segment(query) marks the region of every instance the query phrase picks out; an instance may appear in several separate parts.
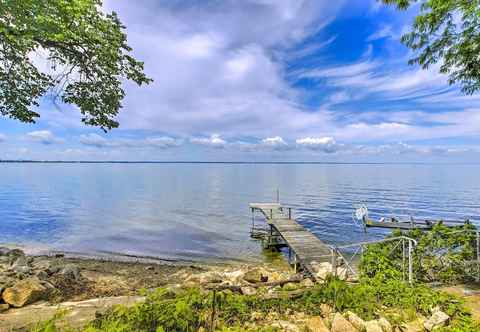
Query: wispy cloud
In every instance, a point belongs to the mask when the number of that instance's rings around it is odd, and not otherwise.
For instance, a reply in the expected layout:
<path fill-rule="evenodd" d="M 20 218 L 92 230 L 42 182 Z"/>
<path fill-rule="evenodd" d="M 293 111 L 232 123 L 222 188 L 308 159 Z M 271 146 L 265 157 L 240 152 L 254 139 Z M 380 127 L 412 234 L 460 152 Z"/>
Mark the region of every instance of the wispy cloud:
<path fill-rule="evenodd" d="M 212 134 L 210 137 L 206 138 L 191 138 L 190 141 L 192 144 L 201 145 L 207 146 L 219 149 L 223 149 L 226 145 L 228 143 L 219 136 L 221 135 L 216 134 Z"/>
<path fill-rule="evenodd" d="M 84 145 L 99 148 L 147 148 L 166 149 L 176 147 L 182 144 L 181 140 L 169 137 L 149 137 L 141 139 L 128 139 L 124 138 L 118 139 L 108 139 L 94 133 L 84 135 L 79 136 L 79 142 Z"/>
<path fill-rule="evenodd" d="M 64 140 L 55 136 L 51 131 L 47 130 L 41 130 L 39 131 L 35 131 L 27 133 L 27 138 L 32 141 L 47 145 L 54 144 L 62 143 L 65 141 Z"/>

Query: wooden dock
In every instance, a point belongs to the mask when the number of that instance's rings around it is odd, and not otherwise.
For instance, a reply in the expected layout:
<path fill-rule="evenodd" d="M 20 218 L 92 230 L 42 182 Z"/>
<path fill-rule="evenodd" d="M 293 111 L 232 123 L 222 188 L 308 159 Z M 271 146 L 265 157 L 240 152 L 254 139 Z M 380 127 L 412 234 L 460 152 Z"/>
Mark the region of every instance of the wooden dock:
<path fill-rule="evenodd" d="M 288 247 L 289 251 L 289 262 L 293 264 L 295 268 L 300 267 L 314 278 L 315 272 L 312 266 L 312 262 L 332 262 L 332 248 L 323 242 L 293 219 L 291 208 L 285 207 L 278 203 L 251 203 L 250 206 L 253 215 L 252 236 L 256 229 L 254 217 L 255 212 L 261 212 L 265 218 L 268 226 L 265 232 L 265 236 L 266 246 Z"/>

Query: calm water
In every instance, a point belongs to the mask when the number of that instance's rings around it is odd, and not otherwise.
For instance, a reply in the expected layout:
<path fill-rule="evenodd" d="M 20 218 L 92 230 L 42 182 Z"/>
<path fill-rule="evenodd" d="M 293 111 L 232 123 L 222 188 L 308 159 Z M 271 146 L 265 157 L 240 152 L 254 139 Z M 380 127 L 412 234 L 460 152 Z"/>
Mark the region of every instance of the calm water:
<path fill-rule="evenodd" d="M 233 258 L 248 259 L 261 259 L 260 244 L 248 238 L 251 219 L 248 202 L 274 201 L 276 188 L 280 190 L 281 201 L 297 207 L 296 215 L 301 223 L 326 242 L 337 244 L 350 243 L 383 236 L 383 231 L 371 230 L 366 236 L 350 217 L 355 203 L 368 203 L 371 216 L 376 218 L 382 215 L 413 215 L 418 217 L 471 218 L 480 220 L 480 181 L 478 175 L 478 165 L 358 165 L 280 164 L 0 164 L 0 243 L 18 243 L 39 248 L 47 248 L 92 255 L 109 253 L 192 260 Z"/>

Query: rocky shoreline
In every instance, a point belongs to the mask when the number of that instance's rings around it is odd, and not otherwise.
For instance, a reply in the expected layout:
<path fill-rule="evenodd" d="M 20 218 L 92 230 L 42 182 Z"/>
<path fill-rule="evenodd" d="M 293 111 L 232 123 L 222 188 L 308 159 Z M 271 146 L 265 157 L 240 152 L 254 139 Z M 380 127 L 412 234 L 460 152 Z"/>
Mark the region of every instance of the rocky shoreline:
<path fill-rule="evenodd" d="M 80 328 L 108 310 L 111 306 L 119 304 L 129 306 L 145 300 L 144 294 L 159 287 L 164 287 L 173 291 L 191 288 L 201 288 L 206 294 L 214 290 L 256 297 L 263 300 L 298 298 L 314 286 L 314 281 L 295 274 L 283 260 L 270 263 L 252 264 L 203 265 L 177 264 L 148 264 L 140 262 L 129 262 L 107 261 L 66 257 L 62 254 L 51 256 L 27 256 L 21 249 L 0 247 L 0 331 L 27 331 L 38 323 L 56 317 L 59 311 L 65 312 L 61 320 L 56 323 L 57 327 L 66 326 Z M 364 321 L 355 313 L 351 311 L 339 313 L 327 304 L 321 304 L 321 316 L 312 316 L 301 312 L 293 311 L 286 315 L 279 316 L 272 312 L 267 315 L 261 312 L 252 312 L 248 328 L 254 329 L 258 327 L 270 326 L 285 331 L 345 331 L 390 332 L 395 331 L 391 324 L 384 316 L 370 321 Z M 423 317 L 418 314 L 416 320 L 404 325 L 404 331 L 429 331 L 448 323 L 450 317 L 439 309 L 433 309 L 431 317 Z M 317 278 L 321 283 L 331 272 L 328 263 L 318 264 Z"/>

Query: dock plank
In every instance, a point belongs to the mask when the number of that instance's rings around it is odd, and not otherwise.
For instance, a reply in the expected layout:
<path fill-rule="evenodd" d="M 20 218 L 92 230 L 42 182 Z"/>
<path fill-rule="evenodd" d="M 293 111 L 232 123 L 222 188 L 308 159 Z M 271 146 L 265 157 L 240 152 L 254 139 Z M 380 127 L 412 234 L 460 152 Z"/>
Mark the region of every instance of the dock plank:
<path fill-rule="evenodd" d="M 306 270 L 314 276 L 312 262 L 330 261 L 332 252 L 330 247 L 301 225 L 294 219 L 289 217 L 288 210 L 279 203 L 251 203 L 249 207 L 253 210 L 260 211 L 264 216 L 267 222 L 283 239 L 288 246 L 293 251 L 297 258 L 297 262 Z"/>

